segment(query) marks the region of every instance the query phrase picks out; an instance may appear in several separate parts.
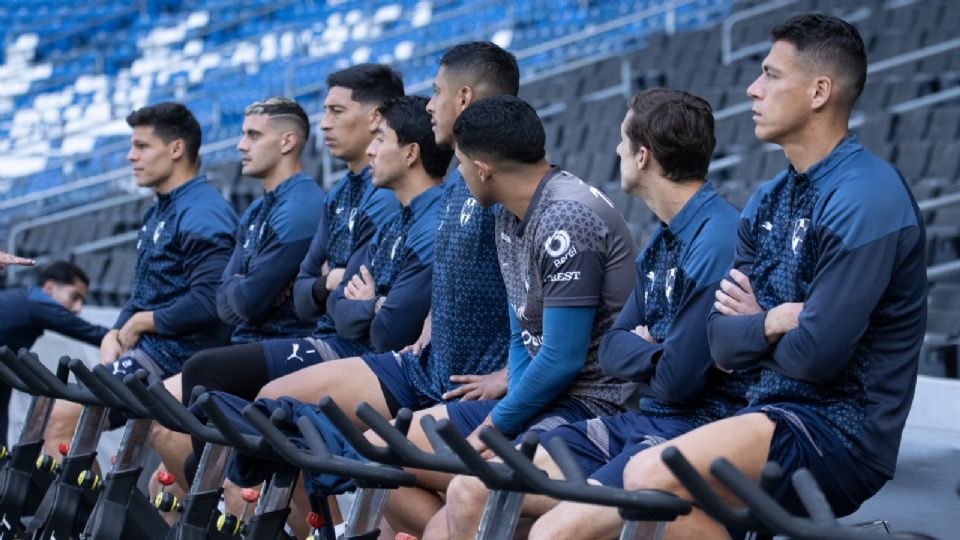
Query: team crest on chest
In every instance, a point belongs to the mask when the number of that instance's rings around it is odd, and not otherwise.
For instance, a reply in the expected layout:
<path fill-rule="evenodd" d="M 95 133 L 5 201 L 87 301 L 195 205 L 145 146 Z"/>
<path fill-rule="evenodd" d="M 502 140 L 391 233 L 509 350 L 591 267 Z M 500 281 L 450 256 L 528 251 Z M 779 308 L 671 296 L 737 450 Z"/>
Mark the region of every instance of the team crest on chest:
<path fill-rule="evenodd" d="M 465 226 L 469 221 L 476 207 L 477 203 L 476 198 L 470 197 L 465 200 L 461 208 L 460 215 L 460 221 L 461 227 Z"/>
<path fill-rule="evenodd" d="M 791 239 L 791 248 L 794 254 L 798 254 L 801 247 L 804 241 L 810 225 L 810 219 L 797 219 L 794 223 L 792 236 Z"/>
<path fill-rule="evenodd" d="M 152 236 L 153 244 L 157 244 L 162 233 L 165 227 L 165 221 L 160 221 L 155 228 Z"/>
<path fill-rule="evenodd" d="M 348 229 L 351 233 L 353 231 L 358 210 L 357 208 L 352 208 L 350 214 L 348 221 Z"/>

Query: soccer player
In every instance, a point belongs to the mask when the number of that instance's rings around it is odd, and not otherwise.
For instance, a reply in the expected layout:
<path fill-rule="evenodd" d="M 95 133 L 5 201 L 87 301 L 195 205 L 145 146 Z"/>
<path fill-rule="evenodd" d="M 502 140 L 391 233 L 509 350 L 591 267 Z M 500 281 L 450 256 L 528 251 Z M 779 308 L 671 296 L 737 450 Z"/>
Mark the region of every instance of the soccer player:
<path fill-rule="evenodd" d="M 242 156 L 242 174 L 260 180 L 266 194 L 253 202 L 241 218 L 234 253 L 226 268 L 217 296 L 218 313 L 225 322 L 235 325 L 231 341 L 236 344 L 281 337 L 298 337 L 309 333 L 313 325 L 311 321 L 298 319 L 291 297 L 293 282 L 318 226 L 325 195 L 313 178 L 303 173 L 300 158 L 309 136 L 309 119 L 299 104 L 287 98 L 273 97 L 250 105 L 246 109 L 242 137 L 237 146 Z"/>
<path fill-rule="evenodd" d="M 802 14 L 772 29 L 773 46 L 763 63 L 761 76 L 746 90 L 754 102 L 755 133 L 760 140 L 782 145 L 790 166 L 756 191 L 741 215 L 734 269 L 723 283 L 707 325 L 712 355 L 724 369 L 761 368 L 760 380 L 748 390 L 748 405 L 735 416 L 703 426 L 671 441 L 710 482 L 709 463 L 723 456 L 754 480 L 768 459 L 783 466 L 785 480 L 799 467 L 809 468 L 836 514 L 848 515 L 893 476 L 902 431 L 913 395 L 926 314 L 926 277 L 923 253 L 924 231 L 918 209 L 904 181 L 893 167 L 866 150 L 848 130 L 848 119 L 867 75 L 863 41 L 853 26 L 835 17 Z M 660 461 L 661 446 L 640 453 L 627 466 L 623 482 L 628 489 L 657 488 L 688 496 Z M 671 537 L 725 538 L 728 532 L 697 509 L 667 526 Z M 786 480 L 772 493 L 789 511 L 802 512 L 802 507 Z M 620 523 L 615 510 L 595 511 L 594 520 L 608 522 L 611 535 Z M 533 538 L 556 537 L 548 523 Z"/>
<path fill-rule="evenodd" d="M 601 374 L 597 359 L 600 338 L 611 326 L 630 293 L 636 248 L 623 218 L 603 194 L 572 175 L 549 165 L 545 159 L 543 126 L 532 107 L 514 96 L 497 96 L 480 100 L 467 107 L 455 121 L 453 130 L 460 170 L 479 206 L 503 205 L 496 222 L 497 252 L 508 297 L 511 334 L 508 362 L 508 391 L 502 399 L 454 402 L 418 412 L 449 419 L 477 450 L 485 450 L 477 435 L 480 427 L 490 424 L 511 437 L 528 430 L 544 431 L 567 423 L 621 411 L 630 389 L 621 381 Z M 418 536 L 443 503 L 437 492 L 446 490 L 450 475 L 417 470 L 420 487 L 395 491 L 387 503 L 386 515 L 393 529 Z M 420 447 L 429 448 L 416 418 L 409 436 Z"/>
<path fill-rule="evenodd" d="M 367 150 L 379 122 L 378 107 L 388 99 L 402 96 L 404 92 L 401 76 L 387 66 L 376 64 L 361 64 L 332 74 L 327 78 L 328 92 L 324 102 L 324 114 L 320 124 L 325 143 L 332 155 L 346 162 L 348 172 L 329 193 L 322 208 L 313 210 L 322 214 L 319 225 L 297 275 L 293 291 L 293 305 L 301 319 L 314 320 L 320 317 L 318 328 L 328 329 L 335 326 L 331 314 L 326 312 L 327 296 L 343 281 L 344 271 L 351 254 L 363 247 L 380 227 L 395 214 L 399 206 L 393 192 L 372 185 Z M 299 347 L 294 352 L 292 340 L 272 340 L 235 346 L 220 350 L 206 351 L 184 365 L 182 398 L 187 401 L 194 386 L 202 385 L 209 390 L 223 390 L 251 400 L 271 378 L 267 371 L 268 355 L 281 355 L 280 361 L 295 353 L 300 357 L 307 349 Z"/>
<path fill-rule="evenodd" d="M 98 347 L 108 329 L 92 324 L 78 316 L 85 301 L 90 280 L 82 269 L 67 261 L 55 261 L 41 268 L 34 287 L 10 289 L 0 292 L 0 343 L 15 352 L 23 348 L 32 348 L 35 342 L 47 329 Z M 11 390 L 7 384 L 0 384 L 0 444 L 6 445 L 8 419 L 8 406 Z"/>
<path fill-rule="evenodd" d="M 605 374 L 641 383 L 642 393 L 638 410 L 564 425 L 540 435 L 541 446 L 556 436 L 567 442 L 585 473 L 593 482 L 621 488 L 624 466 L 636 453 L 717 419 L 731 415 L 746 404 L 745 393 L 750 378 L 717 370 L 707 345 L 706 321 L 714 301 L 714 293 L 732 263 L 736 239 L 737 212 L 704 180 L 715 144 L 713 112 L 706 100 L 680 91 L 653 88 L 632 97 L 620 130 L 621 184 L 624 191 L 642 199 L 660 221 L 660 225 L 637 260 L 634 290 L 612 328 L 604 335 L 599 352 L 600 367 Z M 475 535 L 488 492 L 475 477 L 460 476 L 451 482 L 446 506 L 447 522 L 431 523 L 428 533 L 435 527 L 454 538 Z M 595 507 L 587 505 L 529 495 L 524 498 L 524 517 L 544 515 L 542 521 L 564 523 L 560 530 L 573 530 L 588 537 Z M 539 448 L 534 462 L 555 477 L 563 477 L 547 452 Z"/>
<path fill-rule="evenodd" d="M 494 239 L 494 216 L 491 210 L 477 206 L 458 171 L 450 174 L 445 183 L 434 253 L 431 313 L 418 340 L 421 347 L 323 363 L 272 382 L 261 391 L 261 397 L 290 396 L 308 402 L 315 402 L 325 395 L 331 396 L 351 418 L 358 403 L 367 402 L 385 416 L 394 417 L 400 408 L 421 409 L 469 392 L 471 397 L 499 397 L 496 381 L 503 375 L 484 375 L 501 368 L 505 361 L 509 327 L 506 311 L 506 294 L 497 260 Z M 472 42 L 455 46 L 441 58 L 433 96 L 426 106 L 437 145 L 453 147 L 452 126 L 460 111 L 475 100 L 490 95 L 515 95 L 519 86 L 519 72 L 514 56 L 494 44 L 485 42 Z M 458 388 L 453 383 L 462 376 L 468 383 Z"/>
<path fill-rule="evenodd" d="M 309 334 L 315 323 L 297 318 L 291 297 L 293 282 L 318 226 L 324 201 L 323 191 L 312 178 L 302 172 L 300 157 L 309 137 L 309 119 L 299 103 L 286 98 L 275 97 L 253 103 L 246 108 L 241 140 L 236 145 L 241 154 L 243 175 L 258 179 L 266 193 L 251 204 L 242 217 L 237 232 L 237 243 L 226 267 L 216 295 L 218 314 L 224 322 L 234 326 L 231 339 L 233 345 L 280 337 L 296 337 Z M 155 424 L 152 441 L 167 470 L 173 473 L 181 489 L 186 487 L 181 466 L 183 454 L 189 446 L 189 438 Z M 230 354 L 234 347 L 220 347 L 198 352 L 186 365 L 198 358 Z M 175 376 L 167 385 L 180 389 L 182 382 Z"/>
<path fill-rule="evenodd" d="M 177 374 L 188 357 L 201 349 L 224 344 L 230 332 L 217 315 L 215 300 L 216 290 L 233 248 L 238 218 L 228 203 L 198 172 L 201 129 L 193 114 L 182 104 L 166 102 L 136 110 L 126 118 L 133 131 L 128 158 L 139 186 L 151 188 L 157 195 L 157 202 L 147 210 L 138 236 L 136 269 L 130 298 L 122 309 L 114 326 L 102 339 L 100 363 L 111 365 L 118 378 L 144 369 L 164 378 Z M 81 405 L 57 400 L 47 427 L 45 447 L 51 456 L 60 443 L 68 443 L 80 414 Z M 111 425 L 117 426 L 122 414 L 111 415 Z"/>

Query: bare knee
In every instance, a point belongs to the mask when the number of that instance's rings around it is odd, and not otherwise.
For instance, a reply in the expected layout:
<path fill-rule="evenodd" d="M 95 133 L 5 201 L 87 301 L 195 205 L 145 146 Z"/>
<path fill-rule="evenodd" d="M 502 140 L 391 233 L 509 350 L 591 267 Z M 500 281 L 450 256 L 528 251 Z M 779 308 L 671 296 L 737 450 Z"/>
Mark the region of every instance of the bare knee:
<path fill-rule="evenodd" d="M 651 448 L 635 456 L 628 464 L 624 472 L 624 487 L 629 490 L 654 489 L 676 493 L 681 489 L 675 477 L 669 470 L 662 461 L 660 448 Z"/>
<path fill-rule="evenodd" d="M 283 379 L 278 379 L 268 383 L 263 387 L 260 390 L 257 395 L 257 398 L 278 399 L 288 394 L 283 383 Z"/>
<path fill-rule="evenodd" d="M 452 522 L 456 523 L 460 516 L 466 515 L 479 514 L 482 510 L 486 502 L 488 492 L 484 484 L 478 478 L 467 476 L 455 476 L 451 481 L 446 493 L 447 498 L 446 502 L 447 510 Z"/>

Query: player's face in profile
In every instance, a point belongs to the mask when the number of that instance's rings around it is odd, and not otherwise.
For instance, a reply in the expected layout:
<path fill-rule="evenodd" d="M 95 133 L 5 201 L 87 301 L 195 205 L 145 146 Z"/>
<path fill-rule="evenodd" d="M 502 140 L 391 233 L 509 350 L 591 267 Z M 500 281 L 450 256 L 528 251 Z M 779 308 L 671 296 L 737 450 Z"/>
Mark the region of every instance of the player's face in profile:
<path fill-rule="evenodd" d="M 391 129 L 385 120 L 381 120 L 379 126 L 375 132 L 373 140 L 368 147 L 366 152 L 370 160 L 373 183 L 376 187 L 383 187 L 392 188 L 393 184 L 402 177 L 407 167 L 405 160 L 410 145 L 400 145 L 395 131 Z"/>
<path fill-rule="evenodd" d="M 495 203 L 490 197 L 487 191 L 488 186 L 482 181 L 479 169 L 472 159 L 467 156 L 458 148 L 455 151 L 455 156 L 459 163 L 458 168 L 465 181 L 469 190 L 479 205 L 485 208 L 490 206 Z"/>
<path fill-rule="evenodd" d="M 335 86 L 330 88 L 324 101 L 324 113 L 320 123 L 320 128 L 324 134 L 324 144 L 334 157 L 348 162 L 355 161 L 363 157 L 371 139 L 371 129 L 369 108 L 352 99 L 352 90 L 344 87 Z"/>
<path fill-rule="evenodd" d="M 133 128 L 133 133 L 131 137 L 131 147 L 126 158 L 131 164 L 137 184 L 142 187 L 159 188 L 169 180 L 173 174 L 175 162 L 173 155 L 173 146 L 180 140 L 173 140 L 168 144 L 155 134 L 152 126 L 138 126 Z"/>
<path fill-rule="evenodd" d="M 243 175 L 253 178 L 264 178 L 272 172 L 279 162 L 281 157 L 281 134 L 275 125 L 271 124 L 267 115 L 256 114 L 245 116 L 242 128 L 242 136 L 236 147 L 241 154 L 242 171 Z"/>
<path fill-rule="evenodd" d="M 626 115 L 620 126 L 620 142 L 616 148 L 616 152 L 620 159 L 621 189 L 627 193 L 631 193 L 637 186 L 639 179 L 639 170 L 636 161 L 636 155 L 632 153 L 630 141 L 626 133 L 626 128 L 634 113 L 629 110 Z"/>
<path fill-rule="evenodd" d="M 811 84 L 814 79 L 798 54 L 794 45 L 782 40 L 774 43 L 768 55 L 763 62 L 761 75 L 747 88 L 747 93 L 754 101 L 752 109 L 755 126 L 755 135 L 762 141 L 780 144 L 789 143 L 792 135 L 798 132 L 803 126 L 811 113 Z"/>
<path fill-rule="evenodd" d="M 59 304 L 73 313 L 79 313 L 85 300 L 87 293 L 87 285 L 78 279 L 71 284 L 63 284 L 50 280 L 46 281 L 43 285 L 42 290 L 51 297 Z"/>
<path fill-rule="evenodd" d="M 438 145 L 448 147 L 453 144 L 453 125 L 460 112 L 457 100 L 459 88 L 450 81 L 447 75 L 445 66 L 440 66 L 434 81 L 434 93 L 427 104 L 426 109 L 431 116 L 435 140 Z"/>

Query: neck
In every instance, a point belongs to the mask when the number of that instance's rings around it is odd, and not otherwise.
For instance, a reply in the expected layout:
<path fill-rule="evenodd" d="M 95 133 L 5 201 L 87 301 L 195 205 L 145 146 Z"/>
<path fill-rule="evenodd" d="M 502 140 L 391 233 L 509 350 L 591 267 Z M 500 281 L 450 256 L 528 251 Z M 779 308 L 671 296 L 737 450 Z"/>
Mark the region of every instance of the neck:
<path fill-rule="evenodd" d="M 786 157 L 796 170 L 801 173 L 805 172 L 813 165 L 825 158 L 839 143 L 848 132 L 848 119 L 844 118 L 831 122 L 811 123 L 788 140 L 781 143 Z"/>
<path fill-rule="evenodd" d="M 649 182 L 644 182 L 634 195 L 639 196 L 661 222 L 669 225 L 670 221 L 676 216 L 703 185 L 705 180 L 699 179 L 680 183 L 672 181 L 661 176 L 657 176 Z"/>
<path fill-rule="evenodd" d="M 261 178 L 260 182 L 264 190 L 269 193 L 276 189 L 280 184 L 294 175 L 302 171 L 302 167 L 299 161 L 294 162 L 282 162 L 269 173 L 265 177 Z"/>
<path fill-rule="evenodd" d="M 191 167 L 183 167 L 175 169 L 172 175 L 165 181 L 154 186 L 153 189 L 158 195 L 165 195 L 180 187 L 198 175 L 198 169 Z"/>
<path fill-rule="evenodd" d="M 355 160 L 346 161 L 348 168 L 352 174 L 357 174 L 361 172 L 361 171 L 369 165 L 369 158 L 364 154 L 362 158 L 359 158 Z"/>
<path fill-rule="evenodd" d="M 521 167 L 512 172 L 499 172 L 497 181 L 501 189 L 502 196 L 499 202 L 509 211 L 521 219 L 523 218 L 540 182 L 550 169 L 549 163 L 544 160 L 535 164 Z"/>
<path fill-rule="evenodd" d="M 410 170 L 400 179 L 393 185 L 393 190 L 398 201 L 404 207 L 409 206 L 412 200 L 432 187 L 439 184 L 442 180 L 432 178 L 424 171 L 422 167 Z"/>

